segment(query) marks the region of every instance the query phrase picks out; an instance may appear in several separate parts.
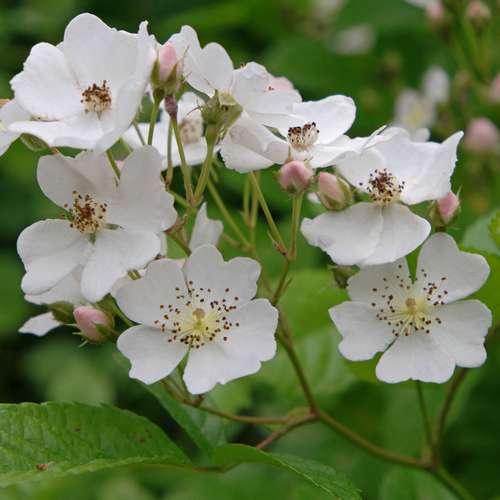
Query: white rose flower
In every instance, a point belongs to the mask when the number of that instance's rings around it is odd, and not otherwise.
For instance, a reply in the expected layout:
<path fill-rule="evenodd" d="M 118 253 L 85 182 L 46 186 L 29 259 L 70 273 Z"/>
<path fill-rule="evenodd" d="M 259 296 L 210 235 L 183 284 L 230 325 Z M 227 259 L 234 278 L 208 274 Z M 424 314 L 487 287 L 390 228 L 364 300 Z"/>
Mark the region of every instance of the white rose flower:
<path fill-rule="evenodd" d="M 278 312 L 267 299 L 253 299 L 256 293 L 260 267 L 256 261 L 246 258 L 235 258 L 225 263 L 220 253 L 213 245 L 203 245 L 195 250 L 181 268 L 175 261 L 164 259 L 152 262 L 147 268 L 145 276 L 122 287 L 118 292 L 117 303 L 124 313 L 139 325 L 128 329 L 118 339 L 117 347 L 131 362 L 130 376 L 149 384 L 156 382 L 169 375 L 187 354 L 184 380 L 189 391 L 194 394 L 207 392 L 218 383 L 223 384 L 231 380 L 258 372 L 262 362 L 272 358 L 277 350 L 274 335 L 277 326 Z"/>
<path fill-rule="evenodd" d="M 201 164 L 205 159 L 207 152 L 207 144 L 204 135 L 204 127 L 200 109 L 203 104 L 203 100 L 191 92 L 186 92 L 182 96 L 178 103 L 178 119 L 181 138 L 187 164 L 192 166 Z M 163 159 L 163 169 L 167 168 L 167 147 L 168 133 L 170 122 L 170 118 L 162 104 L 161 109 L 160 121 L 156 125 L 152 144 L 159 152 Z M 141 147 L 142 141 L 134 127 L 130 127 L 122 138 L 133 148 Z M 171 150 L 173 166 L 177 166 L 181 163 L 179 151 L 175 138 L 172 133 Z M 139 123 L 138 126 L 143 138 L 147 137 L 149 129 L 149 123 Z"/>
<path fill-rule="evenodd" d="M 428 221 L 416 215 L 406 206 L 441 198 L 451 190 L 450 179 L 455 166 L 457 145 L 463 134 L 458 132 L 442 143 L 412 141 L 404 129 L 390 129 L 388 134 L 390 138 L 340 163 L 338 170 L 351 185 L 368 195 L 373 202 L 361 202 L 338 212 L 326 212 L 313 219 L 304 219 L 301 230 L 307 242 L 324 250 L 336 264 L 365 266 L 392 262 L 410 253 L 426 239 L 431 229 Z"/>
<path fill-rule="evenodd" d="M 135 151 L 125 160 L 118 186 L 106 156 L 84 151 L 75 158 L 58 155 L 41 157 L 37 173 L 40 186 L 46 196 L 69 213 L 68 219 L 44 220 L 34 224 L 23 231 L 18 240 L 18 250 L 27 271 L 22 282 L 23 291 L 28 294 L 39 294 L 53 287 L 79 266 L 83 266 L 81 285 L 83 296 L 91 302 L 98 302 L 109 292 L 116 281 L 126 275 L 129 270 L 142 268 L 161 252 L 162 246 L 159 234 L 172 226 L 177 219 L 173 197 L 166 192 L 160 176 L 161 158 L 154 148 L 147 146 Z"/>
<path fill-rule="evenodd" d="M 58 302 L 67 302 L 75 306 L 82 305 L 88 303 L 81 293 L 81 287 L 80 285 L 81 273 L 79 269 L 64 278 L 52 288 L 46 292 L 38 295 L 24 295 L 27 301 L 37 305 L 49 305 Z M 62 325 L 54 316 L 51 311 L 32 317 L 26 321 L 19 330 L 20 333 L 26 333 L 38 336 L 43 336 L 58 327 Z"/>
<path fill-rule="evenodd" d="M 444 383 L 452 376 L 455 366 L 468 367 L 477 367 L 483 364 L 486 358 L 484 340 L 492 321 L 491 311 L 478 300 L 461 300 L 480 288 L 488 277 L 489 267 L 482 256 L 459 251 L 452 237 L 443 233 L 436 233 L 422 246 L 417 265 L 416 280 L 412 281 L 406 260 L 402 259 L 390 264 L 365 268 L 349 280 L 348 291 L 352 302 L 345 302 L 330 309 L 330 315 L 343 338 L 339 345 L 339 349 L 343 356 L 352 361 L 370 360 L 376 353 L 383 352 L 376 368 L 376 376 L 384 382 L 395 383 L 411 379 L 425 382 Z"/>
<path fill-rule="evenodd" d="M 147 23 L 142 23 L 137 35 L 111 29 L 96 17 L 90 14 L 81 14 L 72 20 L 66 28 L 63 42 L 56 46 L 46 43 L 40 43 L 34 46 L 25 62 L 23 71 L 12 79 L 11 83 L 17 103 L 33 117 L 30 121 L 17 121 L 8 125 L 11 132 L 32 134 L 52 146 L 62 146 L 103 151 L 112 146 L 127 129 L 134 118 L 139 107 L 150 77 L 155 58 L 154 44 L 147 32 Z"/>
<path fill-rule="evenodd" d="M 29 115 L 15 100 L 11 100 L 0 108 L 0 156 L 6 152 L 10 146 L 20 135 L 20 133 L 9 131 L 8 127 L 13 123 L 18 121 L 27 120 L 31 117 Z"/>

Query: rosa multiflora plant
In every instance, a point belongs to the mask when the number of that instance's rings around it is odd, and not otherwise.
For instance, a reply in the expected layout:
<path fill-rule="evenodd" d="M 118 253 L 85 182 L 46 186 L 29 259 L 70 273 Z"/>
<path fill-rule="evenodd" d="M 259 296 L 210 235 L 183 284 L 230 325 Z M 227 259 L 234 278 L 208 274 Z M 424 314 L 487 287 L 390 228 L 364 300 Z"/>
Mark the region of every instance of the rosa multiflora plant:
<path fill-rule="evenodd" d="M 486 359 L 485 339 L 492 322 L 490 310 L 478 300 L 466 298 L 484 285 L 490 271 L 484 257 L 461 251 L 446 230 L 459 210 L 459 199 L 451 191 L 451 179 L 456 165 L 460 131 L 440 143 L 412 137 L 414 130 L 384 126 L 363 138 L 348 136 L 357 108 L 351 97 L 335 95 L 307 102 L 286 78 L 273 76 L 261 65 L 252 61 L 237 69 L 225 49 L 217 43 L 200 44 L 195 29 L 185 26 L 168 40 L 157 41 L 142 23 L 137 34 L 114 30 L 91 14 L 81 14 L 70 22 L 59 45 L 41 43 L 32 48 L 21 72 L 11 80 L 13 96 L 1 109 L 0 145 L 2 154 L 17 139 L 43 152 L 35 174 L 42 192 L 59 207 L 60 217 L 36 222 L 20 233 L 17 246 L 26 271 L 21 286 L 29 302 L 46 306 L 46 312 L 29 320 L 19 331 L 41 336 L 62 325 L 73 326 L 86 344 L 112 342 L 130 364 L 129 376 L 149 385 L 158 384 L 174 401 L 226 418 L 258 425 L 280 425 L 258 448 L 263 448 L 294 427 L 313 421 L 323 422 L 382 459 L 427 470 L 456 492 L 462 488 L 443 470 L 435 437 L 429 432 L 429 457 L 410 457 L 377 447 L 341 424 L 320 408 L 305 373 L 291 333 L 293 329 L 280 305 L 293 273 L 299 235 L 326 254 L 339 286 L 346 286 L 350 300 L 337 304 L 328 312 L 341 337 L 338 349 L 347 360 L 360 361 L 378 357 L 375 373 L 380 382 L 393 383 L 413 380 L 421 397 L 421 382 L 446 383 L 457 367 L 479 367 Z M 289 357 L 305 396 L 306 408 L 275 419 L 226 413 L 207 402 L 214 386 L 257 373 L 263 363 L 271 363 L 279 348 Z M 260 171 L 275 167 L 283 198 L 291 198 L 291 237 L 286 241 L 261 189 Z M 261 213 L 270 236 L 266 244 L 283 259 L 283 271 L 276 282 L 269 279 L 256 247 L 255 228 Z M 238 172 L 244 183 L 242 218 L 229 208 L 216 180 L 225 167 Z M 312 201 L 323 211 L 313 219 L 302 216 L 303 205 Z M 222 239 L 240 255 L 228 260 L 217 247 Z M 406 256 L 420 248 L 415 271 L 407 263 Z M 171 243 L 185 252 L 185 258 L 171 258 Z M 207 216 L 215 207 L 224 221 Z M 427 218 L 422 206 L 431 207 Z"/>

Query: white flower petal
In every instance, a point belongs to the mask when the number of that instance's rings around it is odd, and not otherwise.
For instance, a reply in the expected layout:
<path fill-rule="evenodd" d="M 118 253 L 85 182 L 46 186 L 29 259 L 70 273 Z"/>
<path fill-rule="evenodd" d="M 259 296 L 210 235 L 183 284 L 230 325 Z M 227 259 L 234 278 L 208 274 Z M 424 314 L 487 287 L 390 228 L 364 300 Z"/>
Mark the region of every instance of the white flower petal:
<path fill-rule="evenodd" d="M 374 147 L 364 150 L 362 150 L 360 154 L 354 154 L 338 162 L 337 168 L 339 173 L 355 188 L 366 192 L 367 185 L 370 174 L 376 170 L 383 171 L 386 167 L 386 163 L 384 158 Z"/>
<path fill-rule="evenodd" d="M 293 106 L 293 114 L 300 116 L 300 121 L 295 124 L 302 127 L 305 123 L 315 123 L 319 132 L 317 143 L 322 144 L 330 144 L 344 134 L 351 126 L 355 118 L 356 108 L 353 100 L 349 97 L 339 95 L 335 95 L 316 101 L 311 101 L 298 103 Z M 286 130 L 280 130 L 282 134 L 286 134 Z"/>
<path fill-rule="evenodd" d="M 482 365 L 486 359 L 486 350 L 484 346 L 485 337 L 492 322 L 492 314 L 486 306 L 477 300 L 470 300 L 446 305 L 436 308 L 433 316 L 438 317 L 442 323 L 432 323 L 431 335 L 444 351 L 450 355 L 458 366 L 467 367 L 477 367 Z"/>
<path fill-rule="evenodd" d="M 205 393 L 213 388 L 217 383 L 224 384 L 231 380 L 255 373 L 260 369 L 260 360 L 250 357 L 235 357 L 229 354 L 225 351 L 220 343 L 210 342 L 200 349 L 195 349 L 190 351 L 184 374 L 184 380 L 190 393 L 195 394 Z"/>
<path fill-rule="evenodd" d="M 74 158 L 60 154 L 43 156 L 39 161 L 37 169 L 37 178 L 42 191 L 51 201 L 64 208 L 66 203 L 70 208 L 73 203 L 74 197 L 73 192 L 77 191 L 82 196 L 89 195 L 96 201 L 107 202 L 116 189 L 114 175 L 106 155 L 97 155 L 91 152 L 82 152 Z"/>
<path fill-rule="evenodd" d="M 381 209 L 382 221 L 382 229 L 378 237 L 378 241 L 376 246 L 372 253 L 359 263 L 362 266 L 381 264 L 385 263 L 392 262 L 408 254 L 420 245 L 426 239 L 430 232 L 431 227 L 428 221 L 416 215 L 403 205 L 397 203 Z"/>
<path fill-rule="evenodd" d="M 118 290 L 116 298 L 119 307 L 129 318 L 138 323 L 151 326 L 167 312 L 169 303 L 173 305 L 180 303 L 179 295 L 188 295 L 184 276 L 180 267 L 174 260 L 160 259 L 149 264 L 144 275 L 141 279 L 130 281 Z M 166 306 L 161 309 L 161 305 Z"/>
<path fill-rule="evenodd" d="M 63 119 L 78 114 L 82 111 L 81 97 L 82 89 L 80 89 L 73 73 L 67 62 L 63 53 L 59 48 L 47 43 L 39 43 L 32 48 L 30 54 L 25 62 L 23 71 L 14 77 L 11 81 L 11 85 L 15 93 L 16 101 L 34 117 L 46 120 L 52 120 Z"/>
<path fill-rule="evenodd" d="M 241 358 L 249 357 L 254 358 L 260 361 L 266 361 L 274 357 L 276 350 L 275 332 L 277 327 L 278 319 L 278 310 L 270 304 L 269 300 L 263 299 L 254 299 L 235 311 L 228 314 L 228 320 L 234 325 L 238 322 L 238 326 L 227 332 L 227 341 L 222 341 L 221 345 L 224 351 L 230 356 Z"/>
<path fill-rule="evenodd" d="M 137 36 L 109 27 L 93 14 L 85 13 L 75 17 L 66 27 L 64 35 L 64 40 L 61 46 L 67 60 L 71 62 L 72 69 L 79 83 L 82 90 L 95 83 L 99 85 L 106 80 L 112 91 L 117 92 L 123 83 L 134 73 L 136 66 Z"/>
<path fill-rule="evenodd" d="M 120 335 L 117 342 L 117 346 L 121 353 L 131 361 L 131 368 L 128 376 L 139 380 L 146 384 L 151 384 L 156 382 L 169 375 L 181 361 L 188 349 L 185 344 L 178 342 L 168 342 L 169 335 L 155 328 L 140 325 L 128 329 Z"/>
<path fill-rule="evenodd" d="M 310 245 L 317 246 L 327 253 L 335 263 L 342 265 L 354 265 L 364 261 L 373 253 L 379 241 L 383 223 L 380 208 L 370 203 L 359 203 L 339 212 L 326 212 L 312 220 L 307 218 L 303 220 L 300 230 Z"/>
<path fill-rule="evenodd" d="M 260 265 L 253 259 L 238 257 L 225 262 L 220 252 L 213 245 L 204 245 L 196 249 L 187 259 L 183 268 L 187 282 L 193 281 L 193 287 L 198 289 L 211 290 L 207 297 L 211 296 L 219 300 L 225 299 L 227 305 L 234 305 L 241 306 L 253 298 L 257 291 L 257 283 L 260 273 Z"/>
<path fill-rule="evenodd" d="M 17 102 L 16 100 L 11 100 L 0 108 L 0 156 L 4 154 L 13 142 L 19 137 L 19 133 L 9 131 L 8 128 L 12 123 L 19 121 L 29 120 L 30 116 Z"/>
<path fill-rule="evenodd" d="M 444 383 L 452 376 L 455 365 L 453 358 L 448 354 L 435 342 L 431 336 L 420 332 L 414 332 L 407 336 L 400 336 L 382 356 L 376 367 L 376 377 L 387 383 L 396 383 L 408 380 L 418 380 L 424 382 Z"/>
<path fill-rule="evenodd" d="M 54 286 L 77 267 L 84 258 L 86 248 L 89 244 L 86 238 L 77 231 L 71 228 L 67 220 L 44 220 L 36 223 L 25 229 L 20 235 L 17 242 L 17 249 L 26 269 L 26 273 L 22 281 L 21 287 L 26 294 L 38 294 L 46 291 Z"/>
<path fill-rule="evenodd" d="M 420 252 L 418 262 L 417 277 L 422 285 L 432 282 L 439 286 L 440 293 L 445 289 L 448 294 L 442 294 L 441 300 L 445 302 L 451 302 L 466 297 L 480 288 L 485 282 L 489 274 L 489 267 L 485 259 L 480 255 L 460 251 L 452 237 L 443 233 L 436 233 L 429 238 L 423 246 Z"/>
<path fill-rule="evenodd" d="M 142 268 L 160 252 L 160 241 L 157 235 L 151 232 L 126 230 L 119 229 L 113 230 L 104 229 L 97 233 L 96 240 L 91 254 L 84 268 L 82 275 L 82 294 L 91 302 L 98 302 L 111 290 L 115 282 L 126 275 L 129 270 Z"/>
<path fill-rule="evenodd" d="M 449 97 L 449 91 L 450 83 L 449 76 L 443 68 L 438 66 L 431 66 L 424 75 L 423 82 L 423 91 L 426 97 L 433 102 L 438 103 L 446 102 Z"/>
<path fill-rule="evenodd" d="M 36 295 L 26 295 L 24 300 L 36 304 L 51 304 L 57 302 L 68 302 L 74 305 L 82 304 L 86 301 L 81 293 L 80 282 L 81 272 L 77 269 L 64 278 L 46 292 Z"/>
<path fill-rule="evenodd" d="M 167 192 L 161 178 L 162 163 L 161 158 L 156 149 L 150 146 L 145 146 L 132 152 L 125 161 L 121 173 L 118 189 L 114 198 L 110 201 L 107 214 L 107 221 L 128 229 L 160 232 L 169 228 L 176 222 L 177 214 L 174 208 L 174 197 Z"/>
<path fill-rule="evenodd" d="M 401 284 L 406 287 L 412 285 L 412 281 L 410 275 L 406 259 L 402 258 L 392 263 L 365 267 L 349 279 L 347 289 L 351 300 L 368 305 L 375 303 L 377 307 L 381 307 L 380 300 L 382 294 L 386 296 L 391 294 L 397 297 L 402 293 Z"/>
<path fill-rule="evenodd" d="M 233 125 L 226 135 L 222 143 L 221 150 L 221 154 L 227 167 L 235 170 L 241 173 L 246 173 L 255 170 L 266 168 L 275 163 L 284 163 L 288 155 L 289 149 L 288 143 L 274 135 L 265 127 L 247 116 L 243 116 Z"/>
<path fill-rule="evenodd" d="M 47 312 L 33 317 L 23 324 L 23 325 L 19 330 L 20 333 L 28 334 L 32 334 L 38 336 L 43 336 L 52 330 L 62 325 L 60 322 L 56 320 L 51 312 Z"/>
<path fill-rule="evenodd" d="M 81 149 L 92 149 L 103 134 L 101 122 L 95 113 L 85 113 L 81 110 L 80 114 L 70 117 L 62 121 L 53 121 L 49 122 L 41 121 L 22 121 L 13 123 L 9 128 L 13 131 L 20 133 L 25 133 L 33 135 L 44 141 L 48 146 L 55 147 L 66 146 Z"/>
<path fill-rule="evenodd" d="M 371 359 L 378 352 L 382 352 L 393 342 L 395 337 L 392 333 L 391 327 L 376 318 L 376 310 L 373 308 L 364 304 L 355 302 L 345 302 L 334 307 L 329 310 L 330 316 L 340 334 L 343 338 L 338 347 L 342 355 L 346 358 L 353 361 L 359 361 Z"/>
<path fill-rule="evenodd" d="M 436 119 L 436 111 L 434 102 L 418 92 L 412 89 L 404 89 L 399 95 L 396 101 L 394 123 L 404 128 L 411 133 L 421 128 L 428 128 L 432 126 Z"/>
<path fill-rule="evenodd" d="M 220 237 L 224 229 L 223 223 L 218 220 L 209 219 L 207 213 L 207 207 L 206 203 L 203 203 L 198 212 L 195 221 L 189 244 L 189 247 L 192 251 L 204 244 L 210 244 L 214 246 L 217 246 Z"/>

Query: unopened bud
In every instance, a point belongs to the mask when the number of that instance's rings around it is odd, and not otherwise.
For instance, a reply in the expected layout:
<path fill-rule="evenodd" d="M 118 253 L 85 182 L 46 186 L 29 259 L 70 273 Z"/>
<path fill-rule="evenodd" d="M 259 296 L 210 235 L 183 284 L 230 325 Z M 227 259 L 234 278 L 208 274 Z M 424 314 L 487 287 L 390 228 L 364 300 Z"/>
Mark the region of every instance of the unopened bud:
<path fill-rule="evenodd" d="M 491 19 L 491 13 L 490 9 L 486 4 L 479 0 L 475 0 L 469 3 L 466 9 L 465 16 L 477 30 L 481 30 L 488 24 Z"/>
<path fill-rule="evenodd" d="M 228 130 L 233 123 L 239 118 L 242 112 L 242 108 L 232 95 L 226 92 L 217 92 L 213 97 L 209 99 L 201 109 L 201 111 L 204 123 L 208 125 L 215 125 L 219 131 L 223 133 Z"/>
<path fill-rule="evenodd" d="M 179 59 L 174 46 L 171 42 L 166 42 L 158 51 L 158 56 L 153 71 L 152 81 L 155 87 L 163 89 L 167 95 L 175 93 L 179 88 L 181 81 L 183 67 L 183 63 L 182 59 Z"/>
<path fill-rule="evenodd" d="M 102 342 L 106 340 L 106 336 L 101 332 L 99 327 L 109 328 L 113 325 L 109 316 L 102 311 L 91 306 L 78 306 L 73 312 L 74 318 L 83 336 L 93 342 Z"/>
<path fill-rule="evenodd" d="M 305 191 L 309 187 L 313 174 L 312 170 L 301 161 L 297 160 L 293 160 L 282 166 L 278 174 L 278 180 L 282 188 L 291 193 L 297 194 Z"/>
<path fill-rule="evenodd" d="M 481 153 L 490 152 L 496 149 L 499 141 L 499 131 L 493 122 L 487 118 L 483 117 L 472 119 L 467 128 L 464 140 L 464 144 L 469 150 Z"/>
<path fill-rule="evenodd" d="M 455 218 L 458 214 L 460 209 L 460 202 L 458 196 L 454 193 L 450 191 L 447 195 L 437 201 L 437 210 L 440 218 L 443 224 L 446 225 L 450 224 Z"/>
<path fill-rule="evenodd" d="M 326 172 L 321 172 L 318 177 L 318 195 L 320 200 L 325 207 L 330 210 L 343 210 L 352 200 L 352 192 L 347 182 L 333 174 Z"/>

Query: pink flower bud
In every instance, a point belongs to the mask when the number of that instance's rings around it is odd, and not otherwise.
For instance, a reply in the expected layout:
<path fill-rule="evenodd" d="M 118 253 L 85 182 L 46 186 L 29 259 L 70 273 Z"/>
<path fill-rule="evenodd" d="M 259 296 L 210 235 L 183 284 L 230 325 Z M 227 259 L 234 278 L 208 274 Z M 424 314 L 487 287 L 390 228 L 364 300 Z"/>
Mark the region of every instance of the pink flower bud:
<path fill-rule="evenodd" d="M 428 19 L 433 23 L 437 24 L 441 23 L 444 19 L 444 13 L 445 15 L 444 9 L 440 1 L 434 1 L 427 4 L 425 8 Z"/>
<path fill-rule="evenodd" d="M 326 208 L 332 210 L 342 210 L 351 201 L 351 194 L 350 189 L 347 183 L 335 175 L 327 172 L 321 172 L 318 177 L 318 186 L 319 190 L 318 195 L 321 201 Z"/>
<path fill-rule="evenodd" d="M 284 77 L 280 77 L 272 76 L 271 74 L 271 77 L 269 81 L 269 85 L 270 89 L 274 90 L 283 91 L 294 91 L 295 89 L 293 84 L 288 78 Z"/>
<path fill-rule="evenodd" d="M 447 225 L 453 220 L 458 213 L 460 206 L 459 199 L 457 195 L 450 191 L 447 195 L 437 201 L 437 206 L 438 212 L 442 222 Z"/>
<path fill-rule="evenodd" d="M 483 117 L 472 119 L 469 124 L 466 131 L 464 142 L 465 146 L 470 150 L 476 152 L 488 152 L 492 151 L 497 147 L 499 139 L 499 131 L 493 122 L 487 118 Z"/>
<path fill-rule="evenodd" d="M 177 54 L 175 48 L 171 42 L 167 42 L 158 50 L 158 78 L 160 82 L 165 82 L 173 76 L 177 79 L 182 71 L 182 61 L 178 60 Z M 175 69 L 175 75 L 172 75 L 172 73 Z"/>
<path fill-rule="evenodd" d="M 493 101 L 500 102 L 500 74 L 497 74 L 491 84 L 490 89 L 490 95 Z"/>
<path fill-rule="evenodd" d="M 102 311 L 90 306 L 80 306 L 74 309 L 73 314 L 77 324 L 81 331 L 82 335 L 92 342 L 102 342 L 107 339 L 97 330 L 96 325 L 102 325 L 109 328 L 111 324 L 110 318 Z"/>
<path fill-rule="evenodd" d="M 474 0 L 468 4 L 466 10 L 465 15 L 469 20 L 477 29 L 481 29 L 487 25 L 491 18 L 491 13 L 490 9 L 486 4 L 479 0 Z"/>
<path fill-rule="evenodd" d="M 300 193 L 306 190 L 310 183 L 313 176 L 312 170 L 301 161 L 293 160 L 282 166 L 279 172 L 278 177 L 279 183 L 286 191 L 294 193 Z"/>

